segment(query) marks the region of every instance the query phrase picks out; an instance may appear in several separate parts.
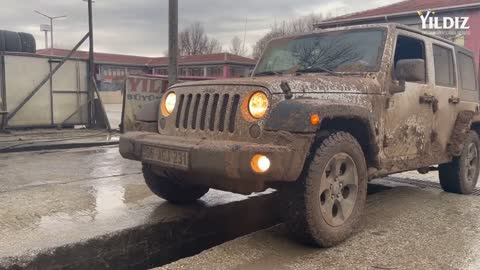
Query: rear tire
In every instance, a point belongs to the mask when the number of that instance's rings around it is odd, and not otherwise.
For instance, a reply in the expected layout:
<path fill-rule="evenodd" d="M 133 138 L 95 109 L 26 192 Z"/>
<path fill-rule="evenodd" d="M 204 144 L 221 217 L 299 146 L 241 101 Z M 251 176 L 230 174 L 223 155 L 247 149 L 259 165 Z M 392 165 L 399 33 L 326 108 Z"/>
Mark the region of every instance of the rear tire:
<path fill-rule="evenodd" d="M 361 147 L 357 141 L 351 134 L 344 132 L 337 132 L 326 136 L 314 154 L 311 161 L 307 165 L 299 180 L 288 190 L 289 204 L 287 226 L 292 234 L 302 242 L 323 247 L 332 247 L 342 242 L 351 235 L 360 223 L 366 201 L 368 179 L 366 161 Z"/>
<path fill-rule="evenodd" d="M 459 194 L 465 194 L 467 195 L 473 193 L 477 184 L 480 171 L 480 140 L 478 134 L 471 130 L 466 140 L 464 148 L 460 156 L 453 159 L 451 163 L 440 165 L 439 170 L 439 175 L 440 183 L 444 191 Z"/>
<path fill-rule="evenodd" d="M 157 175 L 151 167 L 150 165 L 144 164 L 142 169 L 145 181 L 147 185 L 153 193 L 162 198 L 174 204 L 187 204 L 192 203 L 204 196 L 209 190 L 209 188 L 200 186 L 195 186 L 181 182 L 181 180 L 178 180 L 171 176 L 170 177 Z"/>

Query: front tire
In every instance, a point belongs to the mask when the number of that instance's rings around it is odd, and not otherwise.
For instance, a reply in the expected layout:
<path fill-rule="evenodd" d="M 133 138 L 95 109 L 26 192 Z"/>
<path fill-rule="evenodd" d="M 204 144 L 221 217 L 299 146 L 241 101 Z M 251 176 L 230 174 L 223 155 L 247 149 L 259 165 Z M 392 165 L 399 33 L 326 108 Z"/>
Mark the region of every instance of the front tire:
<path fill-rule="evenodd" d="M 345 132 L 337 132 L 326 137 L 316 151 L 310 163 L 306 165 L 305 171 L 292 189 L 287 191 L 290 195 L 289 216 L 287 220 L 287 226 L 296 238 L 303 242 L 323 247 L 332 247 L 342 242 L 350 236 L 360 223 L 366 201 L 368 179 L 366 161 L 361 147 L 353 136 Z"/>
<path fill-rule="evenodd" d="M 155 173 L 151 166 L 143 163 L 143 169 L 142 169 L 145 181 L 147 185 L 153 193 L 162 198 L 174 204 L 187 204 L 192 203 L 204 196 L 209 190 L 209 188 L 200 186 L 194 186 L 186 183 L 182 183 L 181 180 L 174 179 L 174 177 L 161 176 Z"/>
<path fill-rule="evenodd" d="M 480 139 L 476 132 L 470 131 L 469 135 L 466 140 L 464 148 L 460 156 L 453 159 L 451 163 L 440 165 L 439 172 L 440 183 L 444 191 L 459 194 L 465 194 L 467 195 L 473 193 L 477 184 L 480 170 Z"/>

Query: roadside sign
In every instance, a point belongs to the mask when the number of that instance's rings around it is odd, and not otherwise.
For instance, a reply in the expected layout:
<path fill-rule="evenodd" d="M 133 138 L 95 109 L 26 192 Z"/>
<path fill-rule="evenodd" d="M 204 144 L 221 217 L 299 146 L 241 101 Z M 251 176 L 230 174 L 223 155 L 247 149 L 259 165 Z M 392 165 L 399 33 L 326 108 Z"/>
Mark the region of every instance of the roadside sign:
<path fill-rule="evenodd" d="M 136 76 L 128 76 L 126 79 L 122 117 L 122 131 L 124 132 L 134 130 L 136 113 L 137 113 L 142 109 L 145 104 L 151 103 L 161 99 L 168 86 L 168 80 L 164 78 L 160 78 L 149 76 Z"/>

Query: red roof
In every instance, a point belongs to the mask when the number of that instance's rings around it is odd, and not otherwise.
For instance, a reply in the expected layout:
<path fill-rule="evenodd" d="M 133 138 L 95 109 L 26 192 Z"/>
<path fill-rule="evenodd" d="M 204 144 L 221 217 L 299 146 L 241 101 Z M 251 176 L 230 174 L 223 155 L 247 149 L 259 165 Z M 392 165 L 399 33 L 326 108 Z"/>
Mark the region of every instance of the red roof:
<path fill-rule="evenodd" d="M 319 25 L 330 24 L 335 22 L 340 23 L 348 21 L 353 21 L 371 18 L 382 17 L 386 16 L 407 14 L 411 13 L 413 16 L 418 11 L 434 10 L 467 8 L 474 6 L 480 6 L 480 0 L 408 0 L 389 5 L 356 13 L 345 15 L 327 20 Z"/>
<path fill-rule="evenodd" d="M 179 64 L 190 64 L 203 63 L 201 64 L 210 63 L 231 63 L 252 64 L 252 65 L 256 64 L 256 60 L 240 56 L 227 53 L 218 53 L 216 54 L 197 55 L 185 56 L 181 56 L 178 60 Z M 150 64 L 152 66 L 157 66 L 168 65 L 168 57 L 162 57 L 160 58 L 153 58 Z"/>
<path fill-rule="evenodd" d="M 95 63 L 127 65 L 142 66 L 161 66 L 168 65 L 168 57 L 146 57 L 127 55 L 104 53 L 95 52 Z M 210 63 L 208 64 L 223 63 L 236 63 L 254 65 L 256 64 L 256 60 L 240 56 L 227 53 L 218 53 L 215 54 L 183 56 L 178 59 L 179 65 L 194 64 L 203 64 Z M 52 50 L 54 56 L 65 57 L 71 50 L 59 49 L 53 48 L 55 49 L 45 49 L 37 50 L 37 54 L 44 55 L 52 55 Z M 73 54 L 73 58 L 88 59 L 88 52 L 84 51 L 78 51 Z"/>

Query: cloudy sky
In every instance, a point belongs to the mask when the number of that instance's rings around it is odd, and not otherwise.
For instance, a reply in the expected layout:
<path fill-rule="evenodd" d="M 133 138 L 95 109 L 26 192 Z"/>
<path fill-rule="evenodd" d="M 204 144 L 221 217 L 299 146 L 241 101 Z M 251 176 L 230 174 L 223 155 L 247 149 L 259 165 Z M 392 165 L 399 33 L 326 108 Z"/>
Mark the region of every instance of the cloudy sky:
<path fill-rule="evenodd" d="M 248 49 L 266 32 L 273 23 L 313 13 L 319 13 L 337 15 L 359 11 L 393 3 L 400 0 L 294 0 L 179 0 L 179 18 L 181 27 L 195 21 L 203 23 L 209 35 L 221 41 L 226 50 L 229 46 L 230 40 L 236 35 L 243 37 L 246 17 L 248 19 L 246 37 L 246 42 Z M 168 0 L 95 0 L 94 7 L 95 41 L 96 51 L 149 56 L 161 56 L 167 50 L 168 14 Z M 55 47 L 66 48 L 72 48 L 88 30 L 87 17 L 87 4 L 81 0 L 18 0 L 5 2 L 0 9 L 0 27 L 6 30 L 30 32 L 36 36 L 38 48 L 44 48 L 44 37 L 38 26 L 43 23 L 48 23 L 47 19 L 35 14 L 33 10 L 38 10 L 52 16 L 69 15 L 66 19 L 55 20 Z"/>

